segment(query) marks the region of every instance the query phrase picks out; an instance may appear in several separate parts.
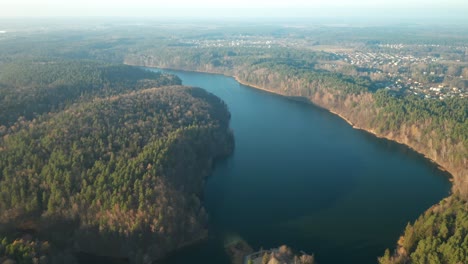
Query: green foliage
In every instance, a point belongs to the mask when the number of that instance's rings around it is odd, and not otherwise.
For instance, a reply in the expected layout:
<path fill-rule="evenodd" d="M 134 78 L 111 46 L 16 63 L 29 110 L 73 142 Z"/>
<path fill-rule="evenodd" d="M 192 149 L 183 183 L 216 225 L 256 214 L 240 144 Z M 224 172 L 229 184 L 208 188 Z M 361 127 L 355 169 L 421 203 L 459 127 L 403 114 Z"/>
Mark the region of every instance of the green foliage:
<path fill-rule="evenodd" d="M 262 264 L 267 264 L 270 259 L 270 255 L 268 253 L 264 253 L 263 257 L 262 258 Z"/>
<path fill-rule="evenodd" d="M 9 134 L 2 143 L 0 166 L 1 175 L 0 180 L 0 208 L 6 213 L 12 210 L 26 214 L 36 212 L 74 217 L 78 214 L 91 215 L 90 223 L 96 223 L 97 219 L 92 215 L 94 211 L 102 212 L 118 210 L 125 211 L 138 208 L 149 214 L 165 215 L 165 204 L 157 205 L 156 201 L 162 198 L 158 184 L 173 184 L 177 190 L 192 193 L 198 193 L 201 179 L 200 170 L 205 168 L 210 158 L 227 152 L 221 147 L 228 142 L 226 137 L 229 115 L 224 104 L 220 101 L 202 90 L 177 87 L 144 90 L 144 91 L 77 105 L 57 114 L 19 125 L 17 132 Z M 112 229 L 123 223 L 107 224 L 100 222 L 102 226 Z M 87 208 L 89 213 L 81 211 L 80 208 Z M 102 218 L 110 217 L 103 214 Z"/>
<path fill-rule="evenodd" d="M 423 215 L 412 225 L 408 225 L 405 231 L 402 247 L 405 248 L 403 252 L 391 257 L 388 249 L 383 257 L 379 258 L 380 264 L 413 263 L 428 263 L 435 264 L 444 263 L 449 264 L 468 263 L 468 208 L 466 203 L 456 196 L 452 196 L 438 205 L 428 211 Z"/>
<path fill-rule="evenodd" d="M 168 47 L 158 47 L 138 53 L 129 55 L 126 60 L 132 64 L 138 65 L 155 66 L 191 70 L 196 70 L 216 72 L 238 76 L 241 80 L 257 86 L 267 87 L 272 90 L 277 90 L 286 95 L 309 97 L 318 90 L 329 89 L 339 96 L 348 93 L 361 93 L 373 88 L 370 81 L 364 78 L 347 76 L 341 74 L 318 70 L 314 69 L 318 61 L 332 61 L 338 58 L 331 53 L 317 52 L 288 48 L 270 48 L 272 49 L 226 47 L 212 48 Z"/>
<path fill-rule="evenodd" d="M 310 43 L 331 44 L 367 43 L 375 52 L 389 52 L 379 43 L 396 43 L 419 44 L 406 47 L 415 56 L 435 55 L 442 49 L 444 57 L 465 60 L 463 53 L 451 46 L 465 45 L 466 28 L 327 28 L 307 29 L 250 27 L 239 29 L 228 27 L 219 32 L 219 28 L 200 31 L 189 29 L 145 28 L 139 27 L 80 32 L 51 32 L 2 39 L 0 43 L 0 114 L 0 221 L 34 217 L 44 219 L 80 219 L 83 237 L 98 233 L 110 243 L 123 235 L 128 242 L 142 239 L 137 235 L 149 233 L 162 244 L 174 246 L 174 242 L 188 233 L 196 235 L 205 215 L 195 194 L 200 188 L 201 171 L 207 170 L 209 157 L 224 152 L 231 143 L 226 138 L 226 111 L 208 111 L 204 102 L 211 106 L 218 104 L 198 89 L 159 94 L 155 99 L 161 103 L 155 105 L 137 95 L 128 95 L 134 108 L 130 107 L 120 94 L 156 86 L 177 84 L 181 81 L 171 76 L 158 76 L 133 68 L 96 63 L 63 61 L 63 59 L 93 59 L 142 65 L 217 72 L 236 76 L 252 84 L 267 87 L 285 95 L 311 98 L 326 95 L 325 107 L 350 111 L 341 104 L 351 97 L 353 115 L 381 134 L 397 134 L 405 127 L 408 141 L 433 158 L 457 168 L 466 168 L 467 146 L 467 99 L 425 100 L 415 97 L 398 98 L 385 91 L 378 91 L 368 98 L 367 105 L 357 97 L 373 90 L 372 84 L 365 78 L 347 76 L 316 69 L 317 62 L 337 60 L 336 55 L 288 48 L 194 47 L 185 40 L 215 39 L 246 34 L 272 36 L 281 42 L 285 39 L 306 40 Z M 388 253 L 381 259 L 382 263 L 401 263 L 410 259 L 416 263 L 454 263 L 466 255 L 466 216 L 466 205 L 457 200 L 440 207 L 445 210 L 425 215 L 413 225 L 407 226 L 402 247 L 411 255 L 396 259 Z M 420 74 L 424 71 L 445 72 L 440 66 L 429 64 L 426 68 L 414 70 L 414 80 L 435 81 L 436 76 Z M 456 87 L 465 87 L 467 81 L 456 79 Z M 92 103 L 90 99 L 117 96 L 113 99 L 100 99 Z M 448 46 L 436 48 L 427 44 L 440 44 Z M 195 103 L 195 108 L 178 106 Z M 445 38 L 433 38 L 443 32 Z M 114 100 L 123 106 L 113 106 Z M 21 63 L 7 63 L 21 59 Z M 415 131 L 408 134 L 409 127 Z"/>
<path fill-rule="evenodd" d="M 405 132 L 418 144 L 424 144 L 427 152 L 436 153 L 433 157 L 439 157 L 449 161 L 454 168 L 465 168 L 464 164 L 468 155 L 468 98 L 450 98 L 442 101 L 438 100 L 428 100 L 413 96 L 398 97 L 385 90 L 380 90 L 374 95 L 376 107 L 382 108 L 372 122 L 372 125 L 377 132 L 385 134 L 398 132 L 404 126 L 409 129 L 411 126 L 414 132 Z M 464 197 L 468 198 L 468 189 L 462 185 L 459 191 Z M 466 176 L 462 171 L 460 176 L 465 178 L 460 180 L 461 182 L 466 181 Z"/>
<path fill-rule="evenodd" d="M 388 90 L 379 90 L 375 95 L 376 103 L 378 107 L 383 107 L 385 112 L 390 112 L 394 114 L 399 115 L 402 122 L 412 122 L 416 120 L 422 120 L 430 118 L 438 120 L 449 120 L 460 123 L 466 122 L 468 115 L 468 106 L 466 103 L 466 99 L 460 98 L 450 98 L 443 100 L 429 100 L 414 96 L 407 96 L 401 97 L 393 96 Z"/>
<path fill-rule="evenodd" d="M 41 260 L 44 260 L 49 253 L 49 247 L 47 242 L 34 241 L 21 239 L 17 239 L 12 241 L 5 237 L 0 240 L 0 260 L 10 259 L 14 261 L 19 264 L 28 264 L 37 263 Z"/>
<path fill-rule="evenodd" d="M 112 65 L 86 61 L 24 61 L 3 65 L 0 74 L 0 118 L 0 124 L 7 125 L 16 121 L 21 116 L 30 119 L 39 114 L 59 110 L 80 99 L 87 99 L 97 96 L 103 97 L 139 89 L 180 84 L 182 83 L 177 77 L 148 71 L 133 67 L 122 65 Z"/>
<path fill-rule="evenodd" d="M 68 91 L 56 94 L 76 103 L 57 108 L 56 112 L 38 115 L 32 120 L 20 119 L 2 131 L 0 142 L 0 225 L 2 233 L 6 227 L 22 229 L 25 223 L 32 223 L 39 237 L 59 246 L 70 239 L 84 251 L 112 255 L 121 250 L 123 257 L 137 258 L 142 252 L 153 257 L 204 235 L 207 217 L 198 197 L 202 189 L 203 180 L 211 168 L 211 163 L 214 158 L 229 154 L 233 147 L 232 135 L 228 128 L 230 115 L 224 102 L 201 89 L 178 86 L 169 86 L 147 89 L 143 88 L 181 81 L 174 77 L 156 74 L 128 66 L 106 66 L 77 62 L 71 64 L 70 74 L 65 76 L 59 69 L 46 68 L 56 73 L 45 73 L 45 69 L 34 68 L 42 74 L 31 74 L 31 81 L 14 81 L 13 73 L 5 74 L 4 85 L 17 87 L 9 91 L 16 96 L 28 94 L 20 88 L 39 85 L 45 94 L 51 83 L 69 82 Z M 72 75 L 89 65 L 94 73 L 97 68 L 100 77 L 72 79 Z M 14 249 L 15 255 L 27 253 L 24 248 Z M 10 107 L 11 115 L 23 116 Z M 43 96 L 44 100 L 53 100 L 51 94 Z M 89 89 L 80 82 L 88 83 L 95 88 Z M 149 250 L 156 246 L 164 250 L 160 251 Z M 84 87 L 79 93 L 74 90 Z"/>
<path fill-rule="evenodd" d="M 456 200 L 451 202 L 451 207 L 440 212 L 436 212 L 430 211 L 416 221 L 413 228 L 418 238 L 414 243 L 414 250 L 410 254 L 410 258 L 413 263 L 464 263 L 468 262 L 468 210 L 465 204 Z"/>
<path fill-rule="evenodd" d="M 379 264 L 391 264 L 391 261 L 390 250 L 386 249 L 385 252 L 384 256 L 380 257 L 378 260 Z"/>

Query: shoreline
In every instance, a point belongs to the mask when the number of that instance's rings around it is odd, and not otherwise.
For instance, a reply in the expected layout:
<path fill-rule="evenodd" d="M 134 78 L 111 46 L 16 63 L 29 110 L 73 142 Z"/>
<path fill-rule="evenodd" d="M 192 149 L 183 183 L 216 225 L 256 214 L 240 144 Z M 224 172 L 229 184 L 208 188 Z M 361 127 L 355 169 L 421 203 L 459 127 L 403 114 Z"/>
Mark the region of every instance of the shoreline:
<path fill-rule="evenodd" d="M 375 131 L 366 129 L 355 125 L 352 122 L 342 115 L 332 110 L 325 109 L 327 110 L 331 113 L 332 113 L 340 117 L 355 129 L 364 131 L 375 136 L 376 137 L 381 139 L 385 139 L 390 141 L 398 143 L 405 146 L 418 153 L 424 156 L 424 158 L 437 165 L 438 169 L 444 172 L 446 172 L 450 174 L 449 181 L 453 183 L 453 175 L 450 171 L 440 164 L 423 153 L 418 151 L 412 147 L 398 140 L 389 138 L 389 137 L 378 135 Z"/>
<path fill-rule="evenodd" d="M 402 145 L 422 156 L 427 161 L 429 161 L 428 166 L 434 166 L 433 168 L 445 173 L 442 175 L 450 184 L 450 190 L 442 199 L 426 208 L 423 208 L 423 212 L 418 217 L 439 208 L 442 201 L 447 201 L 456 197 L 457 189 L 456 181 L 460 179 L 458 177 L 463 178 L 463 170 L 458 170 L 447 161 L 446 164 L 454 170 L 452 171 L 448 170 L 448 169 L 435 160 L 427 156 L 424 152 L 416 150 L 414 147 L 409 144 L 413 143 L 414 146 L 423 150 L 427 150 L 427 147 L 418 145 L 418 141 L 414 140 L 408 140 L 407 134 L 399 134 L 395 137 L 391 132 L 386 135 L 384 133 L 378 134 L 373 128 L 366 129 L 355 124 L 345 116 L 347 108 L 336 111 L 332 109 L 326 108 L 326 103 L 324 106 L 317 104 L 312 101 L 313 97 L 289 96 L 281 93 L 281 86 L 278 92 L 260 86 L 252 84 L 242 80 L 236 75 L 230 75 L 218 72 L 201 71 L 179 70 L 178 69 L 158 68 L 176 71 L 195 72 L 200 73 L 222 75 L 234 79 L 239 84 L 252 89 L 257 89 L 263 92 L 267 92 L 274 95 L 284 97 L 290 100 L 297 101 L 311 105 L 319 109 L 324 110 L 338 117 L 343 120 L 354 129 L 360 130 L 370 134 L 376 138 L 383 139 Z M 396 248 L 394 252 L 398 252 L 399 248 L 399 243 L 405 235 L 403 228 L 396 243 Z M 416 223 L 417 218 L 411 221 L 412 226 Z M 359 123 L 358 117 L 355 122 Z M 431 151 L 426 151 L 429 155 Z M 353 115 L 348 115 L 352 118 L 353 118 Z M 410 142 L 408 144 L 402 141 Z"/>
<path fill-rule="evenodd" d="M 347 123 L 354 129 L 361 130 L 373 135 L 378 138 L 388 140 L 403 145 L 420 154 L 426 159 L 437 166 L 438 169 L 451 175 L 448 178 L 449 182 L 453 183 L 454 173 L 450 172 L 447 168 L 440 164 L 436 161 L 430 158 L 425 154 L 416 150 L 416 149 L 409 145 L 396 139 L 391 138 L 381 135 L 377 134 L 375 131 L 357 126 L 353 123 L 346 117 L 339 113 L 327 108 L 322 107 L 312 102 L 311 100 L 304 97 L 305 100 L 295 100 L 288 96 L 256 85 L 250 84 L 241 80 L 236 76 L 225 75 L 233 78 L 239 83 L 245 86 L 252 88 L 261 90 L 270 93 L 284 97 L 291 100 L 308 103 L 325 110 L 339 117 Z"/>
<path fill-rule="evenodd" d="M 216 72 L 205 71 L 195 70 L 190 70 L 171 68 L 148 66 L 141 66 L 139 67 L 144 67 L 161 69 L 166 70 L 181 71 L 199 73 L 211 74 L 220 75 L 232 78 L 240 84 L 253 89 L 257 89 L 266 92 L 286 98 L 286 99 L 306 103 L 327 111 L 339 117 L 346 122 L 353 128 L 359 130 L 364 131 L 375 136 L 376 137 L 381 139 L 385 139 L 405 146 L 409 148 L 419 154 L 432 163 L 436 165 L 438 169 L 449 174 L 448 179 L 453 188 L 454 177 L 455 173 L 451 171 L 435 160 L 429 158 L 426 154 L 419 151 L 407 144 L 396 139 L 377 134 L 375 131 L 357 126 L 353 123 L 346 117 L 341 114 L 334 111 L 330 109 L 320 106 L 316 104 L 306 97 L 301 97 L 305 100 L 297 100 L 290 96 L 285 95 L 279 92 L 273 91 L 266 88 L 255 85 L 242 80 L 236 75 L 230 75 L 222 73 Z M 450 195 L 454 194 L 452 189 Z M 140 65 L 132 65 L 134 66 L 138 66 Z M 133 64 L 126 64 L 131 65 Z"/>

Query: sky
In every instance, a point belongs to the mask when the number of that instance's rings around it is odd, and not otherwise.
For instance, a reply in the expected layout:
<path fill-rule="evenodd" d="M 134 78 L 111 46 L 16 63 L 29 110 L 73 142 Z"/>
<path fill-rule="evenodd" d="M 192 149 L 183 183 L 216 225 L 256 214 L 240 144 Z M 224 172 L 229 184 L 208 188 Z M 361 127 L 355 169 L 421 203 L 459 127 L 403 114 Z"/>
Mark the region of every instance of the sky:
<path fill-rule="evenodd" d="M 0 18 L 13 17 L 71 17 L 95 16 L 106 17 L 137 17 L 141 16 L 150 17 L 229 17 L 258 16 L 262 17 L 275 16 L 294 16 L 323 15 L 323 11 L 330 11 L 337 10 L 343 14 L 355 13 L 359 14 L 359 10 L 394 10 L 401 10 L 419 12 L 436 12 L 442 10 L 468 10 L 468 0 L 462 0 L 284 0 L 280 1 L 270 0 L 1 0 Z"/>

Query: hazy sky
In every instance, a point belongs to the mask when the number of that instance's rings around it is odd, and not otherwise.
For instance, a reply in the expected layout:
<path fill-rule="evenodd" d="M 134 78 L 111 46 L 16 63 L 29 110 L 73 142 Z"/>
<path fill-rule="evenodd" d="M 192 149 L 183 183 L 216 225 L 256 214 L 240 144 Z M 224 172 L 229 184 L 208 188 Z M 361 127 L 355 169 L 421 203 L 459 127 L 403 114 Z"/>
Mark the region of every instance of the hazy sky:
<path fill-rule="evenodd" d="M 425 10 L 453 9 L 460 10 L 468 10 L 468 0 L 462 0 L 285 0 L 281 1 L 267 0 L 1 0 L 0 17 L 74 16 L 130 16 L 163 17 L 182 16 L 203 17 L 208 16 L 212 17 L 219 16 L 241 17 L 246 15 L 253 16 L 257 11 L 261 17 L 280 15 L 287 15 L 294 16 L 296 12 L 303 16 L 307 15 L 306 9 L 317 13 L 317 9 L 324 10 L 329 10 L 337 8 L 341 10 L 352 9 L 355 13 L 359 8 L 385 9 L 389 8 L 396 9 L 402 9 Z"/>

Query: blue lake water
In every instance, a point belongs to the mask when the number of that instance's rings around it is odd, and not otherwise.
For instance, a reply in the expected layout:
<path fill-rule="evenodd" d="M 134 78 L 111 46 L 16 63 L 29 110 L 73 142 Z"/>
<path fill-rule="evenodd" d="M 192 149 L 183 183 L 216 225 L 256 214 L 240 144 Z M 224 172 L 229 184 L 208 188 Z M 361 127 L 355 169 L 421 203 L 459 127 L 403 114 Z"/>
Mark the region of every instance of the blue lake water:
<path fill-rule="evenodd" d="M 185 85 L 201 87 L 223 99 L 232 114 L 231 125 L 236 141 L 235 150 L 231 157 L 216 163 L 213 173 L 207 180 L 203 201 L 210 216 L 210 239 L 175 253 L 163 262 L 167 264 L 198 263 L 230 263 L 222 248 L 228 241 L 243 239 L 255 249 L 276 247 L 285 244 L 296 250 L 314 253 L 319 264 L 377 263 L 377 256 L 384 254 L 385 248 L 393 248 L 408 221 L 413 221 L 428 208 L 449 194 L 450 186 L 446 173 L 438 170 L 437 166 L 405 146 L 376 137 L 366 132 L 354 129 L 341 119 L 325 110 L 303 103 L 241 85 L 232 78 L 220 75 L 166 70 L 179 76 Z"/>

